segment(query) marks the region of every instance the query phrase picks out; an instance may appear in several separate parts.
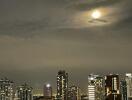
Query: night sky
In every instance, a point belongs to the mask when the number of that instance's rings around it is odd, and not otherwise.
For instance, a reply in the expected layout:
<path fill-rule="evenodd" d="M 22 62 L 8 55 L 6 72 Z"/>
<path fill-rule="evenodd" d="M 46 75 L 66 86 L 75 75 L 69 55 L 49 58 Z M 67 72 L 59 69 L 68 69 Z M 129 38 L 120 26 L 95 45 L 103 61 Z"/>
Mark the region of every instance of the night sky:
<path fill-rule="evenodd" d="M 0 0 L 0 77 L 7 77 L 17 83 L 27 82 L 36 88 L 40 88 L 46 82 L 50 82 L 55 88 L 56 84 L 56 79 L 57 71 L 61 69 L 66 70 L 69 74 L 70 83 L 76 84 L 83 88 L 87 88 L 87 76 L 91 73 L 98 73 L 100 74 L 105 73 L 118 72 L 120 73 L 131 72 L 132 62 L 132 5 L 132 0 Z M 99 10 L 102 15 L 98 20 L 91 19 L 91 13 L 95 10 Z"/>

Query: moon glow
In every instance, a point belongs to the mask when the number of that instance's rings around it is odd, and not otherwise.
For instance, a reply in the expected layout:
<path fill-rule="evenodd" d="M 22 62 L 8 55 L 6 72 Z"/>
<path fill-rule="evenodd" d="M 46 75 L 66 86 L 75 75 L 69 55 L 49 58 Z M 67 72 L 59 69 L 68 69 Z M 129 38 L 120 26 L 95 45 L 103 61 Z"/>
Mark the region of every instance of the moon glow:
<path fill-rule="evenodd" d="M 94 19 L 99 19 L 101 16 L 102 15 L 100 11 L 98 10 L 96 10 L 92 12 L 91 17 Z"/>

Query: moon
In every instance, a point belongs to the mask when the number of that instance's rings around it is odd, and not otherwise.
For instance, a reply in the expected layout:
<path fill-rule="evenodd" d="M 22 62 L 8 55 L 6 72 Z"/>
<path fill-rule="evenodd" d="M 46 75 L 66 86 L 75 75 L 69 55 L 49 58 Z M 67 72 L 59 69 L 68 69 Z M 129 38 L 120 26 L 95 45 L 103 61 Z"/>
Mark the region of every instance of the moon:
<path fill-rule="evenodd" d="M 91 16 L 93 19 L 97 19 L 101 18 L 102 15 L 100 11 L 98 10 L 96 10 L 92 12 Z"/>

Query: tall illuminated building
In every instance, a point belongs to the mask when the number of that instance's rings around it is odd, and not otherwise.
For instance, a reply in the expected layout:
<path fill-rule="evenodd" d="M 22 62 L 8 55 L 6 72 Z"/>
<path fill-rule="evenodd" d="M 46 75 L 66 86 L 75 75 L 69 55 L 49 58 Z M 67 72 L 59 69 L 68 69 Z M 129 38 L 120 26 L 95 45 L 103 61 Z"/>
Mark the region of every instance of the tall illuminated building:
<path fill-rule="evenodd" d="M 16 93 L 18 100 L 32 100 L 33 99 L 32 94 L 32 87 L 31 87 L 26 84 L 19 86 L 17 89 Z"/>
<path fill-rule="evenodd" d="M 104 86 L 103 77 L 98 76 L 100 75 L 94 75 L 92 74 L 88 76 L 88 100 L 103 100 L 104 96 Z"/>
<path fill-rule="evenodd" d="M 127 85 L 126 80 L 122 79 L 120 83 L 121 91 L 122 96 L 122 100 L 128 100 L 127 97 L 128 99 L 127 94 Z"/>
<path fill-rule="evenodd" d="M 127 72 L 126 76 L 125 80 L 126 78 L 127 90 L 127 98 L 128 100 L 132 100 L 132 73 L 128 73 Z"/>
<path fill-rule="evenodd" d="M 69 87 L 68 94 L 68 100 L 80 100 L 81 97 L 80 94 L 79 88 L 77 86 L 73 85 L 74 86 Z"/>
<path fill-rule="evenodd" d="M 105 76 L 105 94 L 106 98 L 104 99 L 109 100 L 121 100 L 120 87 L 119 75 L 115 74 L 112 74 Z"/>
<path fill-rule="evenodd" d="M 68 100 L 68 72 L 67 74 L 64 70 L 60 70 L 58 73 L 57 78 L 57 100 Z"/>
<path fill-rule="evenodd" d="M 48 83 L 44 85 L 44 98 L 47 99 L 52 99 L 52 88 L 50 84 Z"/>
<path fill-rule="evenodd" d="M 1 79 L 0 82 L 0 100 L 14 100 L 14 94 L 13 87 L 14 83 L 6 78 L 5 79 Z"/>

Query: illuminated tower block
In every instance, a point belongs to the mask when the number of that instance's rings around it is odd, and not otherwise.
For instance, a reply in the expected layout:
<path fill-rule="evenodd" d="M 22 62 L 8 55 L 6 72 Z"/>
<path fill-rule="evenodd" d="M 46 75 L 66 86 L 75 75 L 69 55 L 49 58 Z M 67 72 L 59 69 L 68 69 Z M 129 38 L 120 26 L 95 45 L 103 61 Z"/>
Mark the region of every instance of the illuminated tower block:
<path fill-rule="evenodd" d="M 67 99 L 68 97 L 68 73 L 67 73 L 64 71 L 59 71 L 57 77 L 57 99 L 60 100 L 69 100 Z"/>
<path fill-rule="evenodd" d="M 121 100 L 120 87 L 119 75 L 115 74 L 112 74 L 105 76 L 105 92 L 106 100 Z"/>
<path fill-rule="evenodd" d="M 98 76 L 100 75 L 94 75 L 92 74 L 88 76 L 88 99 L 91 100 L 103 100 L 104 96 L 104 86 L 103 77 Z"/>
<path fill-rule="evenodd" d="M 0 82 L 0 100 L 13 100 L 14 99 L 14 95 L 13 86 L 14 83 L 6 78 L 5 79 L 1 79 Z"/>

